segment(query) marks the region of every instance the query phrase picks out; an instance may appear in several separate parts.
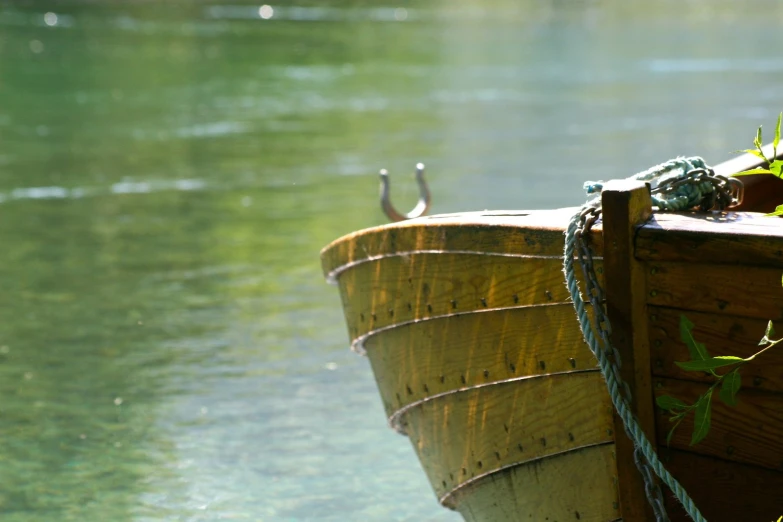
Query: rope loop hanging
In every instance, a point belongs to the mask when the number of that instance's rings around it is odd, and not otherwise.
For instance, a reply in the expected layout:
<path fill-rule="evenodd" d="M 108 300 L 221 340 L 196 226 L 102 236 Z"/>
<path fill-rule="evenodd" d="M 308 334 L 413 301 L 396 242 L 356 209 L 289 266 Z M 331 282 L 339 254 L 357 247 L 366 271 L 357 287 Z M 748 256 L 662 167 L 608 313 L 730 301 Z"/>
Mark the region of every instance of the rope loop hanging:
<path fill-rule="evenodd" d="M 662 493 L 653 473 L 670 488 L 692 519 L 697 522 L 707 522 L 681 484 L 666 470 L 631 409 L 632 398 L 630 388 L 620 375 L 621 360 L 619 352 L 610 344 L 611 326 L 606 313 L 603 290 L 598 281 L 593 263 L 593 254 L 589 239 L 590 230 L 601 215 L 601 192 L 605 182 L 585 182 L 586 193 L 599 195 L 588 201 L 573 217 L 567 227 L 563 262 L 566 284 L 573 302 L 584 339 L 597 360 L 615 409 L 622 420 L 627 434 L 634 444 L 634 461 L 643 478 L 646 496 L 653 510 L 657 522 L 669 521 L 664 505 Z M 735 179 L 715 174 L 700 157 L 684 158 L 680 157 L 653 167 L 628 178 L 655 184 L 651 194 L 654 207 L 659 211 L 682 211 L 697 207 L 702 210 L 722 210 L 739 205 L 742 200 L 742 183 Z M 584 278 L 587 299 L 583 298 L 575 272 L 574 263 L 575 258 L 580 262 Z M 592 324 L 587 312 L 588 302 L 595 311 Z"/>

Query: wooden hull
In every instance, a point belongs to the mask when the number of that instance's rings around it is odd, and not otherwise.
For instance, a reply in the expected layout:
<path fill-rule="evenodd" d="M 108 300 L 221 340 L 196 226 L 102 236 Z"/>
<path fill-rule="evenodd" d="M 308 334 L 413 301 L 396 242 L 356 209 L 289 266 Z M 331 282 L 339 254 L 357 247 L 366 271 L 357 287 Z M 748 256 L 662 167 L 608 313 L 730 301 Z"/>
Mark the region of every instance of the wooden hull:
<path fill-rule="evenodd" d="M 619 520 L 611 404 L 595 360 L 583 340 L 562 278 L 562 230 L 571 211 L 507 215 L 496 213 L 427 218 L 371 230 L 334 244 L 324 252 L 325 268 L 339 284 L 353 347 L 369 357 L 391 427 L 409 436 L 439 501 L 471 521 L 517 521 L 522 515 L 537 520 L 574 519 L 596 521 Z M 349 252 L 359 253 L 351 260 Z"/>
<path fill-rule="evenodd" d="M 325 273 L 340 287 L 352 347 L 369 357 L 391 427 L 409 437 L 439 501 L 472 522 L 497 522 L 527 520 L 651 521 L 622 428 L 615 415 L 595 359 L 584 343 L 563 282 L 562 266 L 563 230 L 576 209 L 540 212 L 475 213 L 419 219 L 355 233 L 333 243 L 322 252 Z M 634 352 L 623 353 L 624 365 L 630 365 L 636 410 L 653 443 L 664 440 L 670 425 L 666 413 L 654 409 L 653 394 L 670 394 L 689 402 L 708 387 L 709 375 L 681 371 L 673 362 L 688 360 L 687 348 L 679 341 L 679 317 L 684 313 L 697 325 L 696 334 L 715 355 L 752 355 L 768 319 L 783 320 L 783 228 L 779 221 L 752 214 L 694 214 L 658 214 L 638 228 L 628 227 L 631 249 L 618 258 L 618 237 L 605 238 L 599 225 L 592 231 L 599 273 L 607 266 L 609 309 L 621 319 L 628 314 L 628 325 L 619 320 L 620 346 L 633 340 Z M 669 447 L 659 445 L 659 452 L 709 520 L 777 520 L 783 510 L 783 356 L 773 350 L 764 355 L 763 364 L 747 365 L 738 408 L 715 405 L 712 432 L 699 446 L 689 446 L 691 429 L 686 421 L 676 432 Z M 666 498 L 673 520 L 686 520 L 675 500 L 667 490 Z M 617 271 L 630 264 L 630 276 Z"/>

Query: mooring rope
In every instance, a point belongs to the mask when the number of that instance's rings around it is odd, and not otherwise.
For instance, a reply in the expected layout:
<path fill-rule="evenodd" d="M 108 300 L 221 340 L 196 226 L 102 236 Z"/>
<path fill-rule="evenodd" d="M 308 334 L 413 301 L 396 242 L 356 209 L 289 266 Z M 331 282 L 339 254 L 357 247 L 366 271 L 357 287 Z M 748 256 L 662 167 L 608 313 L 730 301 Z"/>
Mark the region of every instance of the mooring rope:
<path fill-rule="evenodd" d="M 611 327 L 605 311 L 603 291 L 597 280 L 592 261 L 592 249 L 588 243 L 589 230 L 601 214 L 601 201 L 599 196 L 587 202 L 571 220 L 567 228 L 564 255 L 564 268 L 566 283 L 571 296 L 585 341 L 596 358 L 607 385 L 612 402 L 624 425 L 626 433 L 634 443 L 634 461 L 643 477 L 646 495 L 658 522 L 668 522 L 660 488 L 655 481 L 649 468 L 670 488 L 692 519 L 697 522 L 707 522 L 682 486 L 665 468 L 632 411 L 630 389 L 619 373 L 621 362 L 618 351 L 610 344 Z M 700 157 L 673 159 L 632 176 L 630 180 L 658 183 L 652 191 L 652 203 L 658 210 L 680 211 L 698 206 L 705 210 L 712 208 L 723 209 L 733 203 L 732 190 L 733 182 L 724 176 L 716 175 Z M 595 337 L 585 303 L 580 291 L 574 268 L 575 256 L 583 268 L 587 293 L 595 315 L 593 325 L 601 337 L 600 341 Z M 585 188 L 589 194 L 600 194 L 604 182 L 587 182 Z"/>

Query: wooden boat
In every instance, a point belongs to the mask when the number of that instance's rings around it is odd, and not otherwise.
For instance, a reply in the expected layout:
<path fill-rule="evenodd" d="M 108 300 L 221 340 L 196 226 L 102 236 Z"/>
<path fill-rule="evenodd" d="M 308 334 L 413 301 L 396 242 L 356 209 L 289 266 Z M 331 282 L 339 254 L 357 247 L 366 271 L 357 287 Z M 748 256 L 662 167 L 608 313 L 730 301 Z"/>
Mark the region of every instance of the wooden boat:
<path fill-rule="evenodd" d="M 441 505 L 459 512 L 468 522 L 543 521 L 653 521 L 632 456 L 633 448 L 616 416 L 594 357 L 583 340 L 562 276 L 563 231 L 577 208 L 546 211 L 473 212 L 419 218 L 348 234 L 321 251 L 326 278 L 338 284 L 353 349 L 369 357 L 390 426 L 409 437 Z M 679 317 L 684 313 L 696 326 L 694 334 L 715 355 L 752 355 L 768 321 L 783 319 L 783 221 L 761 215 L 783 201 L 783 182 L 771 176 L 747 177 L 744 207 L 732 212 L 652 213 L 648 189 L 638 186 L 603 192 L 604 218 L 591 230 L 597 269 L 606 292 L 607 308 L 613 327 L 612 340 L 623 360 L 622 374 L 632 389 L 636 415 L 670 471 L 681 482 L 709 521 L 770 521 L 783 515 L 783 353 L 772 350 L 743 370 L 744 383 L 735 409 L 715 403 L 709 437 L 690 447 L 690 425 L 682 424 L 667 447 L 668 416 L 654 405 L 654 395 L 668 394 L 691 402 L 709 386 L 710 375 L 680 370 L 673 362 L 690 359 L 679 333 Z M 724 176 L 755 166 L 760 161 L 745 155 L 715 168 Z M 668 490 L 664 491 L 671 520 L 688 519 Z"/>

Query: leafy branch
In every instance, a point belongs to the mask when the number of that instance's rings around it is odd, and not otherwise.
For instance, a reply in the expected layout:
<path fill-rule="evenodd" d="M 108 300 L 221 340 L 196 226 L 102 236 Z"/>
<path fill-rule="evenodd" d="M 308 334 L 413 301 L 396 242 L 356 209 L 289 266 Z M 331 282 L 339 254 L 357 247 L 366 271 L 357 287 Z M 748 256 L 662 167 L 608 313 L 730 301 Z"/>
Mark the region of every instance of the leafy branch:
<path fill-rule="evenodd" d="M 666 438 L 667 445 L 670 443 L 673 433 L 682 421 L 692 412 L 694 413 L 694 428 L 691 439 L 690 446 L 695 445 L 706 437 L 711 425 L 711 411 L 713 392 L 720 385 L 719 399 L 729 406 L 735 406 L 737 402 L 737 394 L 741 387 L 741 378 L 740 369 L 760 355 L 783 341 L 783 339 L 772 340 L 775 333 L 772 321 L 768 323 L 765 333 L 758 345 L 764 347 L 746 359 L 735 356 L 710 356 L 704 344 L 696 341 L 692 332 L 695 325 L 682 314 L 680 321 L 680 337 L 689 349 L 691 361 L 674 363 L 684 370 L 708 373 L 716 378 L 707 391 L 690 405 L 672 396 L 663 395 L 656 398 L 656 405 L 671 413 L 670 422 L 674 423 Z M 729 370 L 720 374 L 715 371 L 722 368 Z"/>
<path fill-rule="evenodd" d="M 773 142 L 773 154 L 771 158 L 767 158 L 762 147 L 762 127 L 759 125 L 754 142 L 755 149 L 746 149 L 738 152 L 742 152 L 751 154 L 765 161 L 767 167 L 761 167 L 748 170 L 733 174 L 733 176 L 739 176 L 757 174 L 770 174 L 783 179 L 783 160 L 777 159 L 777 152 L 781 137 L 781 123 L 783 119 L 783 113 L 780 113 L 777 122 Z M 778 205 L 774 211 L 766 215 L 771 216 L 778 216 L 783 215 L 783 205 Z"/>

